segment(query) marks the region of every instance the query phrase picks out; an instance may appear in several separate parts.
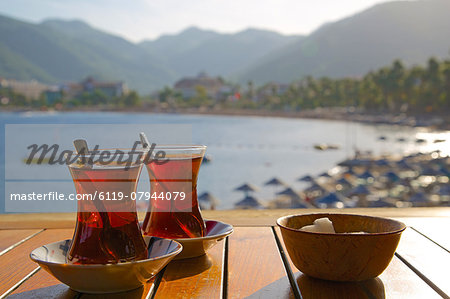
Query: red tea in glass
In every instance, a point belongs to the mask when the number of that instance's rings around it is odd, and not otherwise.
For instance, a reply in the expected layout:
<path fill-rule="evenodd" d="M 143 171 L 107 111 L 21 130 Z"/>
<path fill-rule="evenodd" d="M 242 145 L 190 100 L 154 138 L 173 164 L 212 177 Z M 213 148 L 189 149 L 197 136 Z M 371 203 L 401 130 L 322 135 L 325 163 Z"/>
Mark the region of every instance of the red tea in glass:
<path fill-rule="evenodd" d="M 153 152 L 164 151 L 167 156 L 161 161 L 156 160 L 148 162 L 146 164 L 150 179 L 151 193 L 150 204 L 142 227 L 144 234 L 158 237 L 175 239 L 176 238 L 188 238 L 203 237 L 205 234 L 205 224 L 201 215 L 197 197 L 197 181 L 199 169 L 202 162 L 206 147 L 204 146 L 157 146 Z"/>
<path fill-rule="evenodd" d="M 71 245 L 67 255 L 67 262 L 75 264 L 103 264 L 133 261 L 147 258 L 148 252 L 140 230 L 136 210 L 135 201 L 131 199 L 132 193 L 136 191 L 137 183 L 143 163 L 138 162 L 128 167 L 124 165 L 112 162 L 107 164 L 87 164 L 75 163 L 68 166 L 79 198 L 84 197 L 83 200 L 78 200 L 77 222 Z"/>

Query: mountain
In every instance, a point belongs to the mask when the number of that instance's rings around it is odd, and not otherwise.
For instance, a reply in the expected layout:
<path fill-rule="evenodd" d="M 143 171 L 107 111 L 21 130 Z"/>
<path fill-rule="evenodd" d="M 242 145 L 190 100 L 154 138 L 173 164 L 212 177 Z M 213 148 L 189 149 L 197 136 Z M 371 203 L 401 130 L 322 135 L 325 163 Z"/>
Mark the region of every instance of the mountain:
<path fill-rule="evenodd" d="M 94 28 L 81 21 L 48 20 L 38 24 L 28 23 L 0 15 L 0 76 L 22 80 L 34 79 L 47 83 L 58 83 L 68 81 L 79 81 L 88 76 L 101 80 L 123 80 L 133 89 L 146 93 L 172 84 L 183 76 L 194 76 L 202 71 L 244 83 L 252 79 L 257 85 L 270 81 L 290 82 L 307 75 L 339 77 L 344 76 L 361 76 L 369 71 L 391 63 L 395 59 L 400 59 L 408 65 L 423 63 L 431 56 L 448 57 L 450 46 L 450 0 L 421 0 L 417 1 L 399 1 L 380 4 L 342 20 L 326 24 L 308 36 L 286 36 L 266 30 L 249 29 L 233 34 L 227 34 L 191 27 L 177 34 L 162 36 L 156 40 L 133 43 L 122 38 Z"/>
<path fill-rule="evenodd" d="M 108 80 L 125 80 L 130 87 L 145 91 L 157 88 L 175 79 L 175 75 L 163 66 L 158 64 L 158 60 L 136 45 L 118 37 L 96 30 L 86 24 L 79 21 L 47 21 L 40 24 L 32 24 L 0 16 L 0 76 L 24 80 L 35 79 L 47 83 L 57 83 L 67 81 L 79 81 L 88 75 L 92 75 L 99 79 Z"/>
<path fill-rule="evenodd" d="M 260 84 L 269 81 L 289 82 L 307 75 L 339 77 L 348 76 L 361 76 L 369 71 L 391 63 L 394 59 L 400 59 L 408 65 L 426 62 L 430 56 L 443 57 L 448 57 L 450 48 L 450 19 L 447 14 L 450 10 L 450 0 L 423 0 L 421 1 L 405 1 L 380 4 L 355 15 L 333 23 L 326 24 L 305 38 L 280 49 L 276 50 L 255 62 L 247 69 L 241 72 L 236 76 L 243 82 L 251 79 Z"/>
<path fill-rule="evenodd" d="M 302 36 L 286 36 L 270 31 L 254 29 L 249 29 L 233 34 L 221 34 L 211 31 L 204 30 L 194 27 L 190 27 L 177 35 L 167 36 L 163 36 L 154 41 L 145 41 L 139 44 L 151 53 L 165 59 L 167 65 L 181 76 L 186 76 L 195 74 L 201 71 L 204 71 L 211 75 L 229 76 L 250 65 L 263 56 L 278 48 L 283 47 L 292 42 L 300 40 Z"/>
<path fill-rule="evenodd" d="M 48 20 L 38 24 L 29 23 L 2 16 L 0 16 L 0 76 L 22 80 L 36 79 L 45 83 L 58 83 L 66 81 L 79 81 L 87 76 L 93 76 L 100 80 L 123 80 L 133 89 L 146 93 L 173 83 L 183 76 L 191 76 L 203 71 L 213 75 L 228 75 L 239 70 L 243 66 L 248 66 L 253 62 L 277 47 L 283 46 L 293 39 L 273 32 L 251 29 L 235 34 L 223 34 L 191 27 L 173 36 L 163 36 L 153 41 L 145 41 L 138 44 L 132 43 L 122 38 L 96 29 L 81 21 Z"/>
<path fill-rule="evenodd" d="M 196 27 L 190 27 L 177 34 L 169 35 L 164 35 L 160 37 L 153 41 L 147 40 L 142 41 L 139 45 L 143 48 L 155 55 L 158 55 L 166 60 L 171 58 L 191 49 L 196 48 L 208 39 L 213 38 L 220 36 L 220 34 L 213 31 L 207 30 L 203 30 Z"/>
<path fill-rule="evenodd" d="M 113 80 L 124 80 L 131 88 L 140 90 L 142 92 L 148 92 L 176 79 L 177 75 L 168 68 L 155 56 L 142 49 L 135 44 L 128 41 L 120 37 L 105 33 L 91 27 L 85 23 L 80 21 L 72 21 L 48 20 L 39 25 L 62 34 L 69 39 L 68 43 L 73 50 L 83 59 L 92 65 L 92 71 L 84 75 L 91 74 L 98 78 Z"/>

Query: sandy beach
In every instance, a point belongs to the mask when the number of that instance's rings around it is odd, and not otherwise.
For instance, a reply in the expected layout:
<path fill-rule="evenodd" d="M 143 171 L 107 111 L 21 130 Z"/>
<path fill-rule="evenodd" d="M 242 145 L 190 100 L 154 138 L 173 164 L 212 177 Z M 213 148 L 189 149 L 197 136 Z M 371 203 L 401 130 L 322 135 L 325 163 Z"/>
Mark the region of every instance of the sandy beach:
<path fill-rule="evenodd" d="M 372 124 L 389 125 L 395 125 L 417 127 L 425 127 L 434 130 L 446 131 L 450 129 L 450 115 L 445 113 L 439 114 L 431 114 L 409 115 L 404 113 L 400 114 L 393 114 L 386 112 L 368 112 L 341 107 L 331 108 L 318 108 L 309 110 L 295 111 L 274 111 L 255 109 L 221 109 L 201 107 L 201 108 L 172 109 L 150 108 L 144 105 L 140 107 L 122 108 L 100 107 L 79 107 L 72 109 L 66 107 L 60 110 L 48 109 L 38 109 L 14 107 L 7 107 L 2 111 L 9 112 L 22 112 L 33 111 L 50 112 L 54 111 L 63 112 L 110 112 L 133 113 L 170 114 L 209 115 L 237 116 L 273 117 L 288 118 L 314 119 L 348 121 Z"/>

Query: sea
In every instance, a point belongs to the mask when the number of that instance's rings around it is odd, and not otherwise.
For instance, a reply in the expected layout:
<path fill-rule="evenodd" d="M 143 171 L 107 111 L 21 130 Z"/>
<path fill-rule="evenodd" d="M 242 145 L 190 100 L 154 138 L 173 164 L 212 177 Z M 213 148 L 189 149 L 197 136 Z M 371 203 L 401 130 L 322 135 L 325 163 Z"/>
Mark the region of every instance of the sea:
<path fill-rule="evenodd" d="M 61 140 L 69 141 L 78 138 L 88 138 L 97 127 L 97 140 L 87 140 L 91 144 L 104 143 L 111 147 L 124 146 L 124 141 L 138 140 L 138 133 L 143 130 L 151 140 L 162 140 L 167 143 L 165 136 L 182 135 L 178 140 L 183 143 L 202 144 L 207 146 L 206 154 L 211 160 L 201 166 L 198 181 L 198 193 L 209 192 L 219 200 L 218 209 L 232 209 L 236 203 L 245 196 L 235 188 L 245 183 L 250 183 L 258 189 L 252 194 L 263 202 L 272 200 L 277 187 L 264 185 L 272 178 L 277 177 L 295 190 L 302 190 L 308 184 L 297 180 L 304 175 L 316 176 L 324 172 L 332 172 L 340 161 L 352 157 L 356 150 L 362 152 L 370 152 L 374 155 L 384 155 L 399 156 L 411 153 L 440 150 L 442 155 L 450 155 L 450 131 L 434 131 L 424 128 L 388 125 L 374 125 L 345 121 L 269 117 L 201 115 L 103 112 L 0 112 L 0 123 L 3 128 L 0 143 L 1 155 L 0 159 L 1 175 L 0 193 L 2 197 L 0 212 L 5 212 L 6 186 L 10 183 L 20 182 L 22 178 L 29 180 L 55 175 L 55 184 L 64 181 L 73 188 L 67 166 L 61 166 L 61 170 L 55 172 L 50 168 L 36 168 L 32 171 L 21 171 L 26 168 L 8 166 L 10 161 L 23 161 L 26 156 L 15 149 L 27 144 L 38 143 L 41 138 L 46 139 L 48 133 L 38 133 L 47 127 L 46 132 L 52 132 L 51 128 L 58 127 L 57 134 Z M 149 188 L 147 174 L 143 170 L 139 184 L 140 191 Z M 322 144 L 335 145 L 338 149 L 319 150 L 315 147 Z"/>

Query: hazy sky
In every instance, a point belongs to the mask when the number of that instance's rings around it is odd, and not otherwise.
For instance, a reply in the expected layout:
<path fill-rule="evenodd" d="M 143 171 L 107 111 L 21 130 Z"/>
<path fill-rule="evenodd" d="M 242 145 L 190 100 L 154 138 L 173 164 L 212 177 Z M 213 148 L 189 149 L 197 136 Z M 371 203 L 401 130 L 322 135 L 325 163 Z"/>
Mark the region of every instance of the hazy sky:
<path fill-rule="evenodd" d="M 189 26 L 194 25 L 204 29 L 210 29 L 221 32 L 236 32 L 250 27 L 273 30 L 286 34 L 307 34 L 326 22 L 337 20 L 365 9 L 377 3 L 385 2 L 389 0 L 17 0 L 0 0 L 0 14 L 15 17 L 23 20 L 37 22 L 47 18 L 82 19 L 95 27 L 124 37 L 133 41 L 139 41 L 143 39 L 153 39 L 163 34 L 176 33 Z"/>

